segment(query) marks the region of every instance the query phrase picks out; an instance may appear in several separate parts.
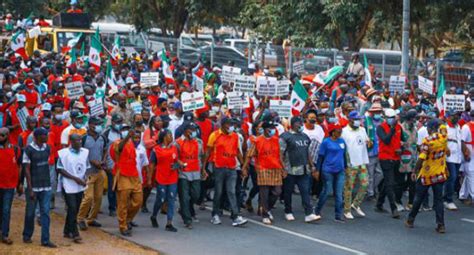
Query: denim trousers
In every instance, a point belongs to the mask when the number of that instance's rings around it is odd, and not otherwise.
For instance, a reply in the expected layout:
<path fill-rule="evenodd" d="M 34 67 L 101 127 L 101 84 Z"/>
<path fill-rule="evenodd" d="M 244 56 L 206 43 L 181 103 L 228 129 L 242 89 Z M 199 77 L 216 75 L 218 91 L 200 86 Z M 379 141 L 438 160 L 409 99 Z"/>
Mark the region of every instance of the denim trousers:
<path fill-rule="evenodd" d="M 343 170 L 337 173 L 333 173 L 322 171 L 322 179 L 324 184 L 315 212 L 316 215 L 320 215 L 322 209 L 327 200 L 329 192 L 332 188 L 335 198 L 335 219 L 342 219 L 343 205 L 343 194 L 345 179 L 345 174 Z"/>
<path fill-rule="evenodd" d="M 215 168 L 213 173 L 215 182 L 215 192 L 213 201 L 213 205 L 212 216 L 219 215 L 221 206 L 222 196 L 224 192 L 224 187 L 226 193 L 229 204 L 230 204 L 231 218 L 234 219 L 239 215 L 239 209 L 237 204 L 236 189 L 237 175 L 237 171 L 233 169 L 223 168 Z"/>
<path fill-rule="evenodd" d="M 303 207 L 306 215 L 312 214 L 313 209 L 311 204 L 310 193 L 310 178 L 311 178 L 309 174 L 297 175 L 292 175 L 288 174 L 286 178 L 283 181 L 283 191 L 285 210 L 286 214 L 292 213 L 292 195 L 294 190 L 294 186 L 297 185 L 300 193 Z"/>
<path fill-rule="evenodd" d="M 157 187 L 157 192 L 156 199 L 154 204 L 152 216 L 155 217 L 157 216 L 159 210 L 164 202 L 166 201 L 167 205 L 168 205 L 167 214 L 167 219 L 168 221 L 172 221 L 174 214 L 174 208 L 175 200 L 177 193 L 178 186 L 177 183 L 173 183 L 175 184 L 163 185 L 158 184 Z"/>
<path fill-rule="evenodd" d="M 4 189 L 0 189 L 0 203 L 1 213 L 0 222 L 2 233 L 2 237 L 6 239 L 9 235 L 10 220 L 12 203 L 13 201 L 15 189 L 13 188 L 9 189 L 5 188 Z"/>
<path fill-rule="evenodd" d="M 34 228 L 35 224 L 34 222 L 36 205 L 39 204 L 40 211 L 41 233 L 41 243 L 45 244 L 49 243 L 50 239 L 50 234 L 49 230 L 50 226 L 50 203 L 52 194 L 51 190 L 44 191 L 34 192 L 35 197 L 33 201 L 29 195 L 29 189 L 26 189 L 26 204 L 23 235 L 23 240 L 30 239 L 34 232 Z"/>

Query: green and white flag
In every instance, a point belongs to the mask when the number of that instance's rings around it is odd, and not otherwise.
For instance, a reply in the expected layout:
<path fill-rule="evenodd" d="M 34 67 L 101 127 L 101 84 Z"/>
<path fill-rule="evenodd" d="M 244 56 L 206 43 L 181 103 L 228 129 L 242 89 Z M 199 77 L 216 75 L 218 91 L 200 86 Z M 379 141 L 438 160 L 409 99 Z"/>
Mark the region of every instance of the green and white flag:
<path fill-rule="evenodd" d="M 438 109 L 440 113 L 440 116 L 444 116 L 445 109 L 444 108 L 444 103 L 445 99 L 444 98 L 446 95 L 446 90 L 445 86 L 444 75 L 441 75 L 440 79 L 440 83 L 437 91 L 437 95 L 436 106 Z"/>
<path fill-rule="evenodd" d="M 100 55 L 102 48 L 102 44 L 101 46 L 100 39 L 99 29 L 98 27 L 95 33 L 91 38 L 91 47 L 89 53 L 89 58 L 88 60 L 90 65 L 95 68 L 97 72 L 99 72 L 101 63 Z"/>
<path fill-rule="evenodd" d="M 119 36 L 116 36 L 115 39 L 114 44 L 112 50 L 112 57 L 117 61 L 120 57 L 120 51 L 121 45 Z"/>
<path fill-rule="evenodd" d="M 291 94 L 292 113 L 293 116 L 296 116 L 300 114 L 300 113 L 303 109 L 306 103 L 306 101 L 309 95 L 308 94 L 306 90 L 300 81 L 298 79 L 293 87 L 293 90 Z"/>
<path fill-rule="evenodd" d="M 329 83 L 338 75 L 343 72 L 343 67 L 341 66 L 334 66 L 334 67 L 327 70 L 319 73 L 314 76 L 313 82 L 323 85 L 325 85 Z"/>
<path fill-rule="evenodd" d="M 69 58 L 67 62 L 67 67 L 70 67 L 76 64 L 77 60 L 76 51 L 75 47 L 72 47 L 70 51 L 69 52 Z"/>
<path fill-rule="evenodd" d="M 370 69 L 369 71 L 368 66 L 369 68 L 367 60 L 365 53 L 364 56 L 364 64 L 365 80 L 365 84 L 371 87 L 372 87 L 372 79 Z"/>
<path fill-rule="evenodd" d="M 107 62 L 106 77 L 106 82 L 110 87 L 110 89 L 114 89 L 117 90 L 116 80 L 115 75 L 111 62 L 110 57 L 109 57 Z"/>

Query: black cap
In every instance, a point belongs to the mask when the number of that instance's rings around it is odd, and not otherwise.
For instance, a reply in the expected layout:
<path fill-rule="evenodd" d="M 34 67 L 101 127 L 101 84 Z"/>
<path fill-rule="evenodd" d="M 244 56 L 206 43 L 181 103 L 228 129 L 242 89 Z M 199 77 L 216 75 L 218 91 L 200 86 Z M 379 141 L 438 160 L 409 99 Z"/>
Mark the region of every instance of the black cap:
<path fill-rule="evenodd" d="M 231 118 L 227 117 L 223 117 L 221 120 L 221 125 L 230 124 L 234 123 L 233 122 Z"/>
<path fill-rule="evenodd" d="M 120 114 L 116 113 L 112 115 L 112 122 L 124 121 L 123 120 L 123 118 Z"/>
<path fill-rule="evenodd" d="M 295 123 L 300 122 L 301 124 L 303 123 L 303 119 L 300 117 L 296 116 L 292 118 L 291 119 L 290 123 L 292 127 Z"/>
<path fill-rule="evenodd" d="M 89 123 L 91 123 L 96 125 L 98 124 L 102 124 L 102 119 L 101 119 L 96 116 L 92 116 L 91 118 L 90 116 Z"/>
<path fill-rule="evenodd" d="M 83 113 L 77 110 L 72 110 L 70 114 L 71 119 L 80 118 L 84 116 L 85 115 L 81 114 Z"/>
<path fill-rule="evenodd" d="M 47 135 L 48 133 L 48 132 L 45 128 L 41 127 L 40 128 L 36 128 L 34 131 L 33 135 L 35 136 L 33 137 L 37 137 L 43 135 Z"/>
<path fill-rule="evenodd" d="M 194 130 L 198 128 L 197 124 L 196 124 L 192 122 L 189 122 L 185 124 L 183 128 L 185 129 L 183 130 L 187 130 L 190 129 Z"/>
<path fill-rule="evenodd" d="M 172 120 L 170 119 L 169 115 L 165 114 L 161 114 L 163 115 L 160 115 L 160 120 L 164 122 L 168 122 Z"/>
<path fill-rule="evenodd" d="M 193 121 L 194 117 L 194 114 L 191 112 L 185 112 L 183 116 L 183 120 L 186 121 Z"/>
<path fill-rule="evenodd" d="M 273 121 L 266 121 L 262 124 L 262 128 L 273 128 L 277 126 L 277 124 Z"/>

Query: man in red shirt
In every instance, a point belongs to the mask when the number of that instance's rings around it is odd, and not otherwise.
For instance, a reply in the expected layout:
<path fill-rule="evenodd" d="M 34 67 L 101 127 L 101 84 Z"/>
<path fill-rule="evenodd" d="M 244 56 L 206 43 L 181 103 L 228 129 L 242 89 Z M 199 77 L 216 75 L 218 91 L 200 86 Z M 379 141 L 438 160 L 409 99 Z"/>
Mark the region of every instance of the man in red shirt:
<path fill-rule="evenodd" d="M 19 185 L 19 167 L 18 162 L 20 154 L 18 148 L 11 145 L 8 141 L 8 136 L 9 132 L 8 128 L 2 127 L 4 128 L 0 128 L 0 160 L 2 164 L 0 168 L 0 207 L 2 211 L 1 224 L 1 228 L 2 232 L 1 241 L 6 244 L 11 245 L 13 242 L 9 237 L 10 214 L 15 188 L 18 187 L 18 192 L 21 193 L 22 189 Z"/>

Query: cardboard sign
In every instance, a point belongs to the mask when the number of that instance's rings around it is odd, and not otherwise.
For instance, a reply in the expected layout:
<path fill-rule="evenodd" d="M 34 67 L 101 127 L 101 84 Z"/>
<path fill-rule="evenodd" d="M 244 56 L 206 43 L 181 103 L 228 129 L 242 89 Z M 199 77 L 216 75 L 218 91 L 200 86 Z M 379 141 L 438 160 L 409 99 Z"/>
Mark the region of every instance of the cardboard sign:
<path fill-rule="evenodd" d="M 429 94 L 433 94 L 433 81 L 432 81 L 421 76 L 418 76 L 418 86 L 422 91 L 427 93 Z"/>
<path fill-rule="evenodd" d="M 242 109 L 250 107 L 250 100 L 249 96 L 242 92 L 227 92 L 226 96 L 227 100 L 227 108 L 230 109 Z"/>
<path fill-rule="evenodd" d="M 67 92 L 67 96 L 71 99 L 76 99 L 84 95 L 84 93 L 82 83 L 82 82 L 77 81 L 79 82 L 74 82 L 66 83 L 65 85 Z"/>
<path fill-rule="evenodd" d="M 159 83 L 159 73 L 155 72 L 144 72 L 140 73 L 140 84 L 143 85 L 151 86 L 154 85 L 158 85 Z"/>
<path fill-rule="evenodd" d="M 460 95 L 446 94 L 444 97 L 444 106 L 445 110 L 452 110 L 458 112 L 466 111 L 465 110 L 465 102 L 466 100 L 464 95 Z"/>
<path fill-rule="evenodd" d="M 292 105 L 290 100 L 270 100 L 270 110 L 273 110 L 277 112 L 279 116 L 285 118 L 289 118 L 291 117 L 291 113 Z"/>
<path fill-rule="evenodd" d="M 204 89 L 204 83 L 203 79 L 193 74 L 193 78 L 195 89 L 198 91 L 203 91 Z"/>
<path fill-rule="evenodd" d="M 184 112 L 190 111 L 203 108 L 205 105 L 205 101 L 204 97 L 203 92 L 192 92 L 194 93 L 183 92 L 181 95 L 181 99 L 182 107 Z"/>
<path fill-rule="evenodd" d="M 41 35 L 41 30 L 40 26 L 36 26 L 34 27 L 29 30 L 28 31 L 28 37 L 30 38 L 34 38 L 40 35 Z"/>
<path fill-rule="evenodd" d="M 221 78 L 222 82 L 226 82 L 229 83 L 234 82 L 236 76 L 240 75 L 241 71 L 241 68 L 229 66 L 223 66 L 222 71 Z"/>
<path fill-rule="evenodd" d="M 93 116 L 99 116 L 104 114 L 104 108 L 102 102 L 102 100 L 98 99 L 96 99 L 96 100 L 88 102 L 88 104 L 90 111 L 90 115 Z"/>
<path fill-rule="evenodd" d="M 136 113 L 141 113 L 141 112 L 143 108 L 141 103 L 139 102 L 134 102 L 130 104 L 130 106 L 133 112 Z"/>
<path fill-rule="evenodd" d="M 299 60 L 301 61 L 298 61 L 294 63 L 293 64 L 292 68 L 293 73 L 299 74 L 304 73 L 304 60 Z"/>
<path fill-rule="evenodd" d="M 279 96 L 285 96 L 289 95 L 290 91 L 291 80 L 280 80 L 278 81 L 277 82 L 276 91 L 276 95 Z"/>
<path fill-rule="evenodd" d="M 277 79 L 274 77 L 259 77 L 257 80 L 257 95 L 262 96 L 276 96 L 277 84 Z"/>
<path fill-rule="evenodd" d="M 27 130 L 27 118 L 29 115 L 29 113 L 26 107 L 24 107 L 17 111 L 17 116 L 19 120 L 20 124 L 21 127 L 23 131 Z"/>
<path fill-rule="evenodd" d="M 235 76 L 234 85 L 233 90 L 237 92 L 253 93 L 255 90 L 255 77 L 251 76 L 241 75 L 237 75 L 239 76 Z"/>
<path fill-rule="evenodd" d="M 404 93 L 405 89 L 405 76 L 390 76 L 389 87 L 390 93 L 395 94 L 393 93 L 398 92 L 398 94 L 400 94 Z"/>

